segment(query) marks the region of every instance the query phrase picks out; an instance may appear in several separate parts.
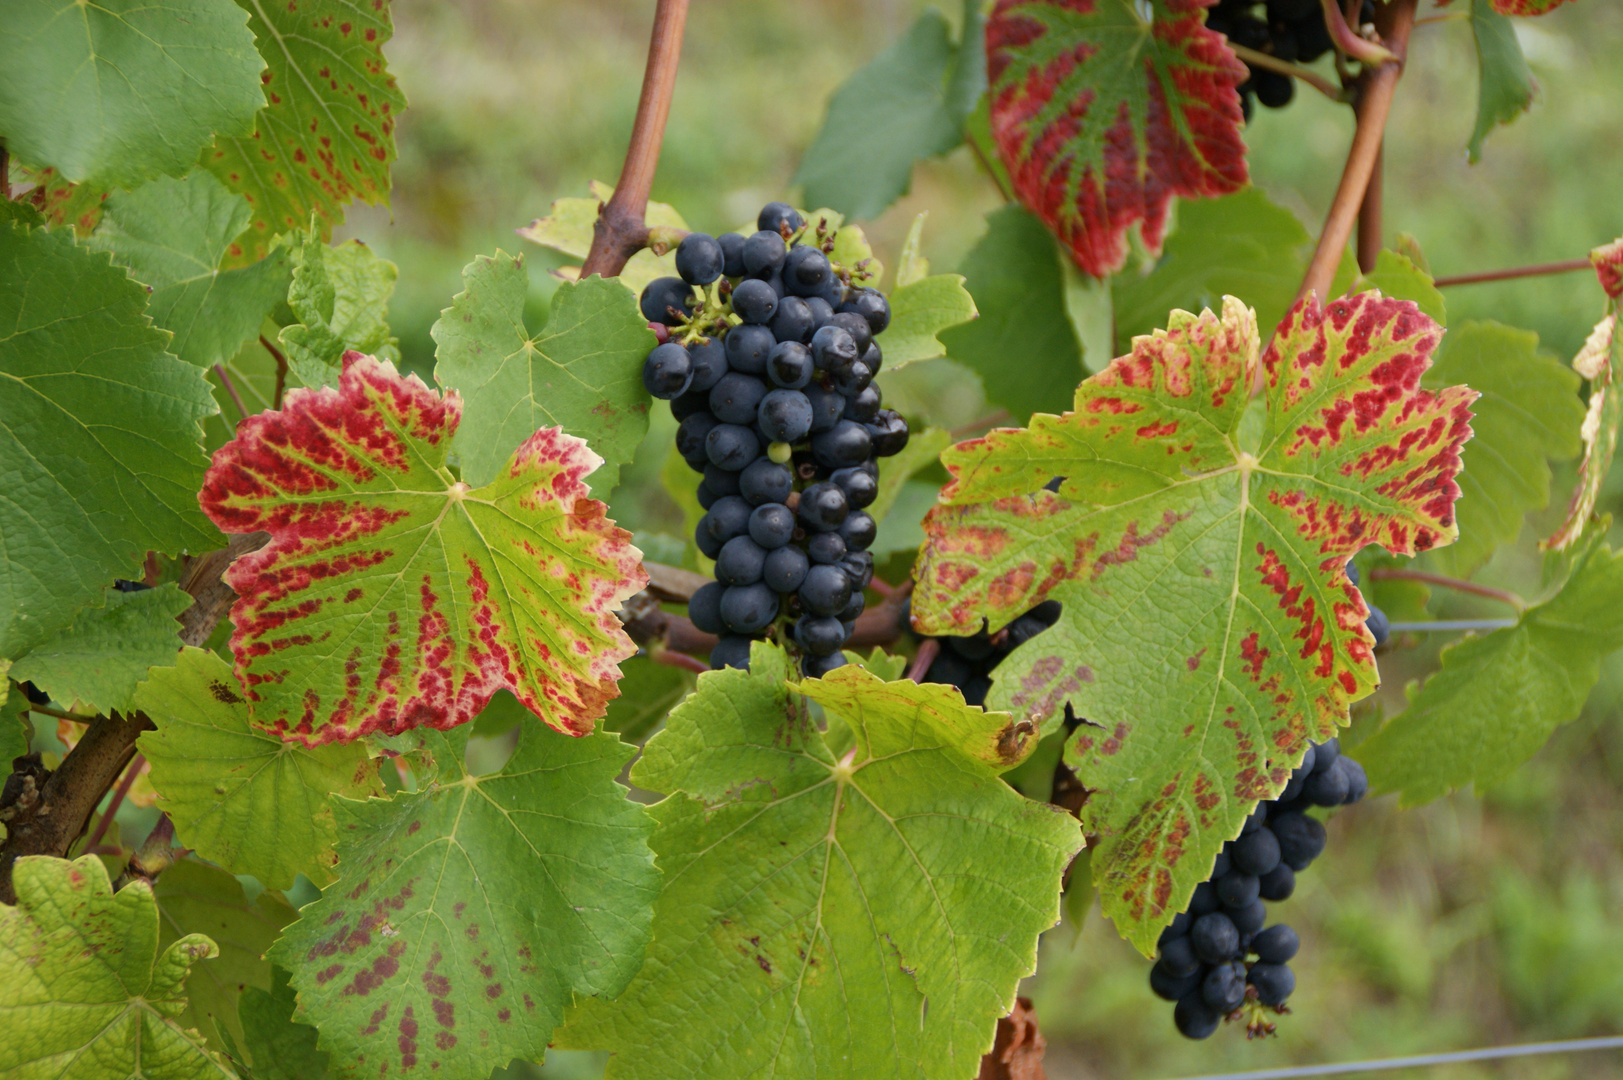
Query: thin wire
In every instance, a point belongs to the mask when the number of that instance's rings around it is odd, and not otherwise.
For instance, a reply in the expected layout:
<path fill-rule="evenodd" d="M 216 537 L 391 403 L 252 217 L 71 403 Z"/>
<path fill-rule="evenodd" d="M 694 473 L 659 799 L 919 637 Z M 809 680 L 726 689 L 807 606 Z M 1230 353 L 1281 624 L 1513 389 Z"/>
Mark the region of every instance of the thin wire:
<path fill-rule="evenodd" d="M 1389 625 L 1390 632 L 1439 632 L 1485 630 L 1493 630 L 1513 627 L 1517 625 L 1517 620 L 1513 618 L 1501 618 L 1497 619 L 1455 620 L 1444 620 L 1413 622 L 1394 622 Z"/>
<path fill-rule="evenodd" d="M 1189 1077 L 1184 1080 L 1291 1080 L 1302 1078 L 1385 1071 L 1389 1070 L 1549 1054 L 1614 1049 L 1623 1049 L 1623 1036 L 1616 1036 L 1485 1048 L 1474 1050 L 1335 1064 L 1272 1069 Z"/>

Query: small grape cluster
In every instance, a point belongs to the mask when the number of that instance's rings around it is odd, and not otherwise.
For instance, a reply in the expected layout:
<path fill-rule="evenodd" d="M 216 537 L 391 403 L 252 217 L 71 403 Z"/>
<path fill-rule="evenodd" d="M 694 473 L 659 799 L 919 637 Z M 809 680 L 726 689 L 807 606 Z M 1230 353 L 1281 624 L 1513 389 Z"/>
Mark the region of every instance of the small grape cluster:
<path fill-rule="evenodd" d="M 1331 50 L 1334 43 L 1325 23 L 1321 0 L 1220 0 L 1208 12 L 1205 26 L 1226 36 L 1232 43 L 1271 55 L 1282 61 L 1310 63 Z M 1250 76 L 1239 88 L 1246 121 L 1251 119 L 1254 99 L 1269 108 L 1281 108 L 1293 100 L 1294 80 L 1279 71 L 1248 65 Z M 1374 16 L 1373 0 L 1363 0 L 1359 22 L 1371 21 Z"/>
<path fill-rule="evenodd" d="M 748 667 L 750 644 L 785 613 L 794 618 L 792 638 L 802 652 L 802 671 L 813 678 L 838 668 L 873 574 L 876 522 L 864 510 L 878 495 L 877 459 L 903 450 L 910 435 L 904 417 L 883 407 L 880 389 L 873 381 L 883 361 L 876 337 L 890 324 L 891 310 L 882 292 L 862 285 L 865 266 L 844 267 L 831 260 L 835 238 L 824 222 L 808 223 L 790 206 L 776 201 L 762 208 L 754 235 L 689 233 L 675 250 L 678 276 L 655 280 L 641 293 L 641 312 L 663 335 L 644 363 L 643 380 L 651 395 L 671 402 L 678 452 L 702 476 L 698 499 L 706 511 L 694 534 L 699 551 L 715 561 L 715 580 L 699 588 L 689 601 L 689 617 L 698 629 L 721 636 L 711 655 L 711 667 Z"/>
<path fill-rule="evenodd" d="M 1341 754 L 1337 739 L 1310 748 L 1279 798 L 1261 803 L 1246 821 L 1238 838 L 1226 844 L 1217 857 L 1210 879 L 1197 886 L 1188 909 L 1178 915 L 1159 940 L 1160 955 L 1150 974 L 1150 987 L 1160 998 L 1176 1002 L 1173 1019 L 1179 1032 L 1192 1040 L 1210 1037 L 1225 1017 L 1247 1020 L 1248 1035 L 1272 1034 L 1266 1011 L 1286 1012 L 1285 1003 L 1295 988 L 1295 977 L 1288 964 L 1300 948 L 1298 934 L 1286 924 L 1266 925 L 1266 901 L 1284 901 L 1295 891 L 1295 876 L 1323 852 L 1327 836 L 1323 824 L 1306 813 L 1311 808 L 1355 804 L 1367 794 L 1368 783 L 1362 766 Z"/>
<path fill-rule="evenodd" d="M 988 634 L 985 630 L 968 637 L 943 636 L 937 639 L 941 644 L 940 651 L 927 670 L 922 681 L 958 687 L 968 705 L 983 706 L 991 685 L 990 674 L 1014 649 L 1054 625 L 1061 614 L 1061 604 L 1057 601 L 1047 599 L 994 634 Z"/>

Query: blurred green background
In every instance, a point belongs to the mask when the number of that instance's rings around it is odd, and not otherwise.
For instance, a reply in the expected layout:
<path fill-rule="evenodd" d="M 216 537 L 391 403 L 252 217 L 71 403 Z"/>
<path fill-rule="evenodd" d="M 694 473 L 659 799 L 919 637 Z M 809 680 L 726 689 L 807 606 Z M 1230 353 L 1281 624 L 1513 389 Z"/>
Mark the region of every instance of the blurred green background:
<path fill-rule="evenodd" d="M 1170 1077 L 1619 1032 L 1623 1022 L 1623 667 L 1615 659 L 1582 720 L 1562 731 L 1516 779 L 1482 797 L 1467 793 L 1403 813 L 1386 797 L 1335 815 L 1329 850 L 1278 914 L 1303 933 L 1298 992 L 1278 1038 L 1248 1045 L 1236 1029 L 1190 1045 L 1173 1032 L 1170 1006 L 1149 995 L 1146 963 L 1093 912 L 1079 938 L 1064 925 L 1045 940 L 1041 973 L 1030 981 L 1054 1079 Z M 412 104 L 402 119 L 392 208 L 354 208 L 340 236 L 362 238 L 401 269 L 391 317 L 408 368 L 432 372 L 431 325 L 459 287 L 460 268 L 479 252 L 527 250 L 537 322 L 552 288 L 553 257 L 513 235 L 558 197 L 584 195 L 589 180 L 615 181 L 637 98 L 653 0 L 397 0 L 390 63 Z M 1578 257 L 1623 231 L 1623 4 L 1581 0 L 1516 27 L 1542 92 L 1530 115 L 1491 136 L 1478 166 L 1464 159 L 1477 94 L 1470 28 L 1457 18 L 1419 27 L 1386 142 L 1386 235 L 1412 233 L 1440 275 Z M 906 0 L 699 0 L 690 11 L 684 59 L 653 197 L 674 204 L 694 227 L 719 232 L 750 219 L 763 201 L 796 194 L 786 184 L 821 123 L 825 98 L 845 77 L 896 38 L 925 5 Z M 1260 112 L 1247 131 L 1254 181 L 1314 231 L 1333 191 L 1352 126 L 1349 110 L 1303 90 L 1289 109 Z M 892 258 L 915 214 L 929 210 L 924 249 L 937 270 L 953 269 L 983 231 L 982 216 L 1002 201 L 963 148 L 915 169 L 912 193 L 866 227 L 882 257 Z M 1600 315 L 1600 294 L 1589 274 L 1450 289 L 1450 321 L 1489 317 L 1538 331 L 1546 348 L 1568 359 Z M 657 482 L 670 427 L 657 423 L 614 503 L 614 515 L 634 530 L 680 532 L 680 513 Z M 989 412 L 974 374 L 946 360 L 911 368 L 906 378 L 924 420 L 951 428 Z M 1623 1076 L 1623 1053 L 1599 1053 L 1393 1074 L 1437 1078 Z M 1432 666 L 1439 640 L 1382 655 L 1384 690 L 1363 712 L 1400 709 L 1403 684 Z M 1528 588 L 1537 578 L 1536 521 L 1478 579 Z M 511 1076 L 601 1077 L 601 1058 L 560 1054 L 543 1070 L 515 1066 Z M 1499 614 L 1442 598 L 1432 605 L 1436 615 Z M 1557 471 L 1558 502 L 1571 485 L 1571 467 Z"/>

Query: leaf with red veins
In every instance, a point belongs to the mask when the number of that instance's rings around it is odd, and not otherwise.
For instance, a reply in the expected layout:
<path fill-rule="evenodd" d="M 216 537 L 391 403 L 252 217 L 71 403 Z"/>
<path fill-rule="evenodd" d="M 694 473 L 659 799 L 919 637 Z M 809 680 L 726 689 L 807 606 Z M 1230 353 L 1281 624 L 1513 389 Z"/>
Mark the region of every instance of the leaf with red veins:
<path fill-rule="evenodd" d="M 1128 254 L 1126 231 L 1136 223 L 1146 247 L 1159 250 L 1172 197 L 1211 197 L 1236 191 L 1248 182 L 1238 87 L 1249 74 L 1220 35 L 1203 27 L 1204 11 L 1215 0 L 999 0 L 986 26 L 990 95 L 990 129 L 1019 199 L 1053 231 L 1083 270 L 1101 278 L 1120 268 Z"/>
<path fill-rule="evenodd" d="M 236 439 L 216 452 L 200 498 L 205 511 L 227 533 L 268 531 L 272 540 L 230 567 L 225 580 L 238 591 L 231 647 L 255 724 L 307 745 L 348 741 L 372 732 L 394 734 L 424 725 L 443 730 L 473 719 L 498 689 L 509 689 L 537 716 L 561 732 L 588 734 L 617 692 L 618 662 L 636 651 L 614 614 L 620 602 L 647 583 L 638 552 L 588 493 L 583 479 L 602 463 L 583 441 L 553 428 L 540 429 L 519 447 L 495 481 L 475 490 L 456 480 L 444 465 L 462 414 L 455 392 L 442 396 L 383 361 L 350 351 L 337 388 L 290 390 L 283 410 L 250 417 L 239 426 Z"/>
<path fill-rule="evenodd" d="M 1567 0 L 1492 0 L 1492 8 L 1501 15 L 1516 16 L 1533 16 L 1545 14 L 1559 6 Z"/>
<path fill-rule="evenodd" d="M 987 706 L 1055 726 L 1067 701 L 1085 719 L 1066 751 L 1092 795 L 1082 812 L 1085 829 L 1102 837 L 1091 866 L 1106 913 L 1146 953 L 1259 801 L 1279 794 L 1310 740 L 1328 739 L 1378 681 L 1365 605 L 1343 566 L 1366 543 L 1409 555 L 1454 539 L 1453 501 L 1474 392 L 1461 386 L 1431 392 L 1420 385 L 1443 331 L 1413 304 L 1366 292 L 1321 305 L 1311 297 L 1290 312 L 1263 353 L 1252 310 L 1227 297 L 1222 314 L 1173 312 L 1168 329 L 1134 339 L 1133 351 L 1078 387 L 1074 411 L 960 444 L 942 455 L 952 478 L 927 519 L 912 608 L 919 631 L 934 634 L 997 630 L 1047 597 L 1064 604 L 1059 624 L 1013 651 L 999 666 Z"/>
<path fill-rule="evenodd" d="M 1595 267 L 1602 286 L 1609 298 L 1615 301 L 1623 300 L 1623 238 L 1595 249 L 1590 254 L 1591 262 Z"/>

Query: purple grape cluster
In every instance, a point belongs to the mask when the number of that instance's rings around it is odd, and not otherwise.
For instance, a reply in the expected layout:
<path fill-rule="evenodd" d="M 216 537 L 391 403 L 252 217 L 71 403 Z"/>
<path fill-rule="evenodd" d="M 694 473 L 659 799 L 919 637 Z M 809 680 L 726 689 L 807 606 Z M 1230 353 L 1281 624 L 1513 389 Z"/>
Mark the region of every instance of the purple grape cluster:
<path fill-rule="evenodd" d="M 941 645 L 940 651 L 926 672 L 923 681 L 953 685 L 961 691 L 967 704 L 983 707 L 991 685 L 990 678 L 993 670 L 1016 648 L 1055 624 L 1062 612 L 1059 601 L 1047 600 L 1017 618 L 996 634 L 989 634 L 984 630 L 972 636 L 945 636 L 937 638 Z"/>
<path fill-rule="evenodd" d="M 1240 1018 L 1249 1013 L 1248 1030 L 1254 1034 L 1270 1033 L 1273 1025 L 1264 1018 L 1267 1009 L 1283 1012 L 1296 983 L 1288 963 L 1299 950 L 1298 934 L 1286 924 L 1267 925 L 1266 901 L 1284 901 L 1295 891 L 1295 876 L 1323 852 L 1327 836 L 1322 822 L 1307 813 L 1312 807 L 1331 807 L 1358 803 L 1368 792 L 1368 782 L 1361 764 L 1341 754 L 1337 739 L 1310 748 L 1279 798 L 1259 804 L 1236 839 L 1226 844 L 1218 855 L 1210 878 L 1195 889 L 1189 908 L 1178 915 L 1159 938 L 1160 955 L 1150 974 L 1150 987 L 1160 998 L 1175 1002 L 1174 1021 L 1179 1032 L 1192 1040 L 1210 1037 L 1225 1017 Z"/>
<path fill-rule="evenodd" d="M 754 235 L 688 233 L 676 250 L 677 277 L 656 279 L 641 293 L 641 313 L 664 333 L 644 362 L 643 379 L 651 395 L 671 402 L 678 452 L 703 479 L 697 491 L 706 513 L 694 534 L 699 551 L 715 561 L 715 580 L 696 590 L 687 609 L 695 627 L 721 637 L 710 658 L 712 667 L 748 667 L 750 645 L 784 615 L 790 618 L 804 673 L 815 678 L 837 668 L 873 575 L 874 519 L 863 510 L 878 496 L 878 458 L 899 453 L 910 438 L 904 417 L 884 407 L 875 379 L 883 360 L 877 338 L 890 323 L 890 306 L 881 291 L 854 283 L 861 270 L 832 262 L 833 234 L 782 202 L 762 208 Z"/>
<path fill-rule="evenodd" d="M 1310 63 L 1332 50 L 1333 41 L 1319 0 L 1220 0 L 1207 11 L 1206 27 L 1225 35 L 1231 42 L 1287 62 Z M 1245 120 L 1251 120 L 1254 100 L 1269 108 L 1282 108 L 1293 99 L 1294 83 L 1290 76 L 1272 69 L 1248 64 L 1249 77 L 1239 88 Z M 1374 0 L 1363 0 L 1358 21 L 1367 22 L 1374 20 Z"/>

